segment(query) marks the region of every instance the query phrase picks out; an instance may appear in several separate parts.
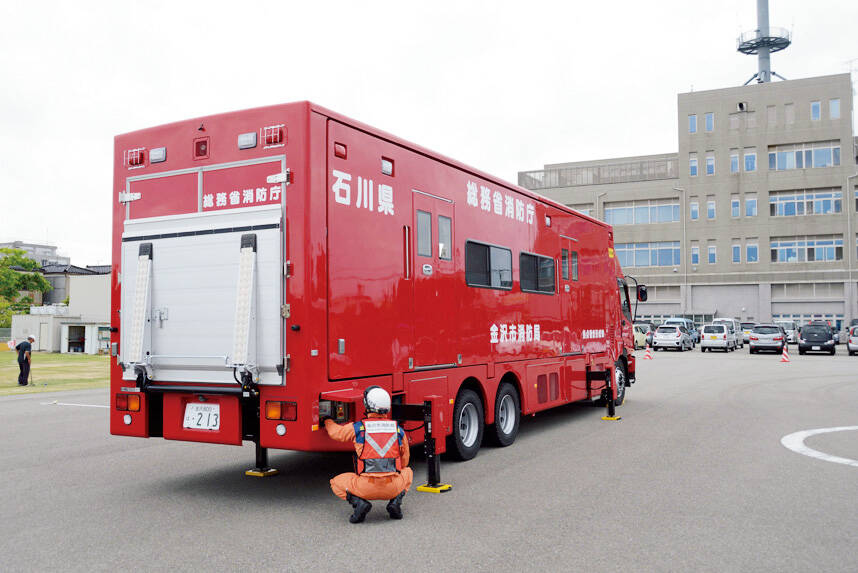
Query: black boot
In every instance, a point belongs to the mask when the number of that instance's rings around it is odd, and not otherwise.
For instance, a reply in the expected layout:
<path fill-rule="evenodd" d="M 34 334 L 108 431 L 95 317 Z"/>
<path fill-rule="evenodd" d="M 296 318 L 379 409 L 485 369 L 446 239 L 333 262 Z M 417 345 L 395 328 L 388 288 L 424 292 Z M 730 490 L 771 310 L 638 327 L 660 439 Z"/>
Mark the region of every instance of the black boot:
<path fill-rule="evenodd" d="M 372 504 L 368 501 L 364 499 L 347 492 L 346 500 L 351 504 L 354 509 L 353 513 L 349 518 L 350 523 L 359 523 L 363 522 L 366 516 L 372 508 Z"/>
<path fill-rule="evenodd" d="M 403 516 L 402 512 L 401 503 L 407 491 L 404 490 L 394 498 L 389 501 L 386 507 L 387 510 L 391 519 L 402 519 Z"/>

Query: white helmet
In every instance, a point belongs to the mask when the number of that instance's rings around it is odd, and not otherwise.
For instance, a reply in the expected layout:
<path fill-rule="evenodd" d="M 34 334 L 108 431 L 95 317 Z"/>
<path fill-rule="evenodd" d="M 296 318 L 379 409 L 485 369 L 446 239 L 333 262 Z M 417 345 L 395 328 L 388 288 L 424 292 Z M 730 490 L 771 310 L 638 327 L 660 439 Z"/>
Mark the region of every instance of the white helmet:
<path fill-rule="evenodd" d="M 363 402 L 366 412 L 372 412 L 381 414 L 385 414 L 390 411 L 391 403 L 391 398 L 387 391 L 379 386 L 370 386 L 365 390 Z"/>

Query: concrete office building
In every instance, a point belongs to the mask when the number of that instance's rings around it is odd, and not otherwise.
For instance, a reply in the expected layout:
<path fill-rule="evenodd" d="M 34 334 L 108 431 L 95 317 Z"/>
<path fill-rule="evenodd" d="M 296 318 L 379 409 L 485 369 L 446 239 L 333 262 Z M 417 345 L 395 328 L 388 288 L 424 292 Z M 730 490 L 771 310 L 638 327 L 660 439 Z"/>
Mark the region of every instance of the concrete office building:
<path fill-rule="evenodd" d="M 43 244 L 29 243 L 22 241 L 13 241 L 9 242 L 0 242 L 0 248 L 6 248 L 23 250 L 27 257 L 34 260 L 43 266 L 50 265 L 69 265 L 71 261 L 69 257 L 58 254 L 58 250 L 56 246 Z"/>
<path fill-rule="evenodd" d="M 639 314 L 657 320 L 667 316 L 686 315 L 699 322 L 722 316 L 757 321 L 792 319 L 803 322 L 823 317 L 839 327 L 858 316 L 858 275 L 854 272 L 858 258 L 858 193 L 856 189 L 856 139 L 852 133 L 853 93 L 850 74 L 835 75 L 678 94 L 678 153 L 547 165 L 542 170 L 519 173 L 519 184 L 614 225 L 615 250 L 626 273 L 651 286 L 649 302 L 639 308 Z"/>

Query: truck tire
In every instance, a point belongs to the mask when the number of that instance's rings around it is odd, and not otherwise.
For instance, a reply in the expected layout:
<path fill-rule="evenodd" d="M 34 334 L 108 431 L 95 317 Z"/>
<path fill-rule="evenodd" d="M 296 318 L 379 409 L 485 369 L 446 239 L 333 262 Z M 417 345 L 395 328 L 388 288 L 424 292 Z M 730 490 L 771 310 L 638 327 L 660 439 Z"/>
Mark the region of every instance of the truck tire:
<path fill-rule="evenodd" d="M 487 436 L 492 444 L 502 447 L 511 445 L 515 440 L 519 430 L 521 415 L 519 394 L 513 385 L 505 382 L 498 389 L 494 409 L 494 415 L 495 423 L 489 427 Z"/>
<path fill-rule="evenodd" d="M 626 385 L 627 375 L 623 363 L 619 360 L 615 363 L 614 376 L 614 384 L 617 388 L 617 397 L 614 401 L 614 406 L 621 406 L 624 402 L 626 390 Z"/>
<path fill-rule="evenodd" d="M 473 390 L 464 389 L 459 392 L 454 405 L 453 418 L 453 431 L 449 438 L 448 450 L 453 458 L 462 461 L 470 460 L 476 456 L 480 448 L 484 431 L 484 412 L 480 398 Z"/>

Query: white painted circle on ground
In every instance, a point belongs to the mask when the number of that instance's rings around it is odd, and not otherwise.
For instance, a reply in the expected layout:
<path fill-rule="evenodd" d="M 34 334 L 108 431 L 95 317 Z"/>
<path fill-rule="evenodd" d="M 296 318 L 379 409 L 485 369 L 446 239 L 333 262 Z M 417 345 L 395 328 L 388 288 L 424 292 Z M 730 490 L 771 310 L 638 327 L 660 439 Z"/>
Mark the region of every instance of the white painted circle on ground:
<path fill-rule="evenodd" d="M 835 456 L 807 447 L 804 443 L 805 439 L 814 435 L 842 431 L 853 431 L 858 430 L 858 426 L 844 426 L 840 427 L 823 428 L 796 432 L 785 436 L 781 440 L 782 445 L 791 450 L 797 453 L 825 461 L 856 467 L 858 467 L 858 460 Z"/>

